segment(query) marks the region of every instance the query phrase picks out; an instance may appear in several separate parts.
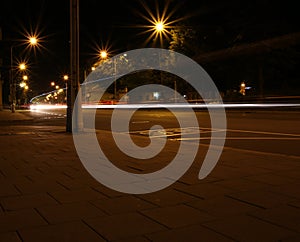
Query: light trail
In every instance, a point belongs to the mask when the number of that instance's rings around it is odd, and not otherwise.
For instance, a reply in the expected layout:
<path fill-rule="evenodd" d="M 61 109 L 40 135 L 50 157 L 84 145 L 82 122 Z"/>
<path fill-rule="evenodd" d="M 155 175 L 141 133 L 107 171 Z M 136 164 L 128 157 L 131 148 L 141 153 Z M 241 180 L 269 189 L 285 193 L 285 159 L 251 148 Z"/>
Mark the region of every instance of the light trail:
<path fill-rule="evenodd" d="M 153 104 L 82 104 L 82 109 L 144 109 L 175 108 L 204 108 L 202 109 L 209 108 L 270 108 L 291 107 L 300 107 L 300 103 L 288 103 L 256 104 L 247 103 L 239 104 L 225 103 L 227 104 L 158 104 Z M 67 105 L 61 104 L 63 105 L 54 105 L 48 104 L 44 105 L 38 104 L 34 104 L 30 105 L 30 110 L 53 109 L 62 109 L 67 108 Z"/>

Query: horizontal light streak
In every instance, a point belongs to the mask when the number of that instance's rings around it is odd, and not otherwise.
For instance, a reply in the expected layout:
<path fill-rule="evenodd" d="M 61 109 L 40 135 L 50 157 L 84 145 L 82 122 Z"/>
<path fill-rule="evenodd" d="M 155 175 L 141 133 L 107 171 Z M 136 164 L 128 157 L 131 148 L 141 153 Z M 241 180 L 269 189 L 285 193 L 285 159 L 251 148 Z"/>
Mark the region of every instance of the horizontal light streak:
<path fill-rule="evenodd" d="M 300 107 L 300 104 L 296 103 L 288 103 L 256 104 L 247 103 L 239 104 L 225 103 L 227 104 L 82 104 L 82 108 L 87 109 L 134 109 L 145 108 L 143 109 L 152 108 L 266 108 L 287 107 Z M 30 110 L 43 109 L 62 109 L 67 108 L 67 105 L 50 105 L 52 104 L 45 105 L 35 104 L 30 106 Z"/>

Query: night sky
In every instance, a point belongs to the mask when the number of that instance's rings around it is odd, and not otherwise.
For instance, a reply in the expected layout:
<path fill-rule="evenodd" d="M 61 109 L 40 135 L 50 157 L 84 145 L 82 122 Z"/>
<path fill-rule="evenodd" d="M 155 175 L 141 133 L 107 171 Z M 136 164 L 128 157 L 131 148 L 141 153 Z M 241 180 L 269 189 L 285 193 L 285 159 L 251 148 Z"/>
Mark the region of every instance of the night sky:
<path fill-rule="evenodd" d="M 273 1 L 269 0 L 253 1 L 222 1 L 212 0 L 208 1 L 182 0 L 169 1 L 168 13 L 173 12 L 170 21 L 180 19 L 175 25 L 182 25 L 187 26 L 195 31 L 195 42 L 198 48 L 190 55 L 196 55 L 200 52 L 207 52 L 231 47 L 236 45 L 274 37 L 299 31 L 299 15 L 296 1 Z M 14 53 L 15 59 L 20 59 L 22 55 L 27 56 L 30 66 L 31 87 L 36 94 L 50 89 L 49 82 L 61 79 L 62 75 L 69 72 L 69 1 L 33 0 L 11 1 L 3 0 L 0 4 L 0 24 L 3 40 L 18 39 L 24 38 L 24 33 L 38 33 L 41 39 L 42 48 L 35 53 L 24 53 L 24 46 L 15 47 Z M 151 40 L 148 44 L 144 44 L 150 34 L 140 34 L 147 29 L 140 26 L 150 24 L 141 15 L 149 16 L 141 1 L 135 0 L 112 0 L 108 1 L 96 0 L 81 0 L 80 5 L 80 60 L 82 68 L 86 68 L 96 61 L 97 49 L 104 47 L 109 48 L 110 53 L 118 54 L 123 51 L 144 47 L 151 47 Z M 156 2 L 161 13 L 167 2 L 148 0 L 143 2 L 156 15 Z M 5 44 L 1 44 L 1 53 L 4 63 L 9 63 L 9 47 Z M 168 48 L 168 42 L 164 41 L 164 48 Z M 5 68 L 2 69 L 2 76 L 5 76 Z"/>

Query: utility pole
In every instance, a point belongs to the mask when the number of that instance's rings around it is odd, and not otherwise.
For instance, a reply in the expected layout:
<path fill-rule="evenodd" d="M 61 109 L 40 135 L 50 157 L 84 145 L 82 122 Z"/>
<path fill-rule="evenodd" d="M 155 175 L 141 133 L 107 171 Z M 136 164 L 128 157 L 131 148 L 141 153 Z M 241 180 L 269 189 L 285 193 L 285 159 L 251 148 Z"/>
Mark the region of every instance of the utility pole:
<path fill-rule="evenodd" d="M 2 87 L 3 83 L 2 79 L 1 74 L 2 69 L 3 61 L 2 57 L 0 57 L 0 111 L 2 111 L 3 107 L 2 96 L 3 98 Z M 2 41 L 2 29 L 0 26 L 0 41 Z"/>
<path fill-rule="evenodd" d="M 78 105 L 74 106 L 75 100 L 80 88 L 79 73 L 79 0 L 70 0 L 70 39 L 71 43 L 70 50 L 70 64 L 71 74 L 68 80 L 67 85 L 67 116 L 66 131 L 71 133 L 73 129 L 73 131 L 78 132 L 82 131 L 83 127 L 81 108 L 81 95 L 79 92 L 78 99 Z M 72 120 L 72 115 L 74 112 L 74 120 Z"/>

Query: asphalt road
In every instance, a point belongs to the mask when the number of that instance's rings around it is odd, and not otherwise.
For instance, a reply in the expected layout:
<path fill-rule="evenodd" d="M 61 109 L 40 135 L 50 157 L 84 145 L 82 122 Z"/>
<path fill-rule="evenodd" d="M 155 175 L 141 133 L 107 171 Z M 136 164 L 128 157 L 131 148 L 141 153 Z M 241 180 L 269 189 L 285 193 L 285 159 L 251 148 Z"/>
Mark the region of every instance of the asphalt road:
<path fill-rule="evenodd" d="M 255 109 L 247 110 L 235 110 L 226 110 L 227 124 L 226 140 L 225 147 L 231 149 L 242 149 L 251 152 L 262 152 L 267 155 L 276 154 L 299 156 L 300 162 L 300 112 L 292 110 Z M 161 109 L 148 109 L 146 110 L 140 110 L 134 113 L 129 122 L 129 132 L 133 135 L 148 135 L 148 130 L 155 125 L 161 125 L 165 129 L 164 133 L 172 140 L 176 142 L 198 142 L 200 133 L 200 143 L 205 144 L 209 144 L 210 140 L 210 134 L 213 132 L 218 132 L 218 130 L 212 130 L 210 126 L 210 118 L 208 113 L 204 110 L 199 110 L 195 111 L 199 123 L 199 127 L 183 127 L 179 130 L 179 125 L 177 120 L 171 112 Z M 33 117 L 33 121 L 26 121 L 30 125 L 34 124 L 36 127 L 47 126 L 64 126 L 66 122 L 65 110 L 43 110 L 45 111 L 34 112 L 30 111 L 25 114 Z M 97 130 L 111 130 L 111 120 L 112 110 L 108 109 L 102 109 L 97 111 L 95 118 L 95 126 Z M 122 109 L 118 116 L 119 120 L 122 123 L 128 115 L 128 111 Z M 177 110 L 176 115 L 189 117 L 187 112 L 183 110 Z M 158 137 L 162 131 L 159 128 L 151 134 Z M 85 109 L 84 118 L 89 111 Z M 113 130 L 119 132 L 123 132 L 123 130 Z"/>

